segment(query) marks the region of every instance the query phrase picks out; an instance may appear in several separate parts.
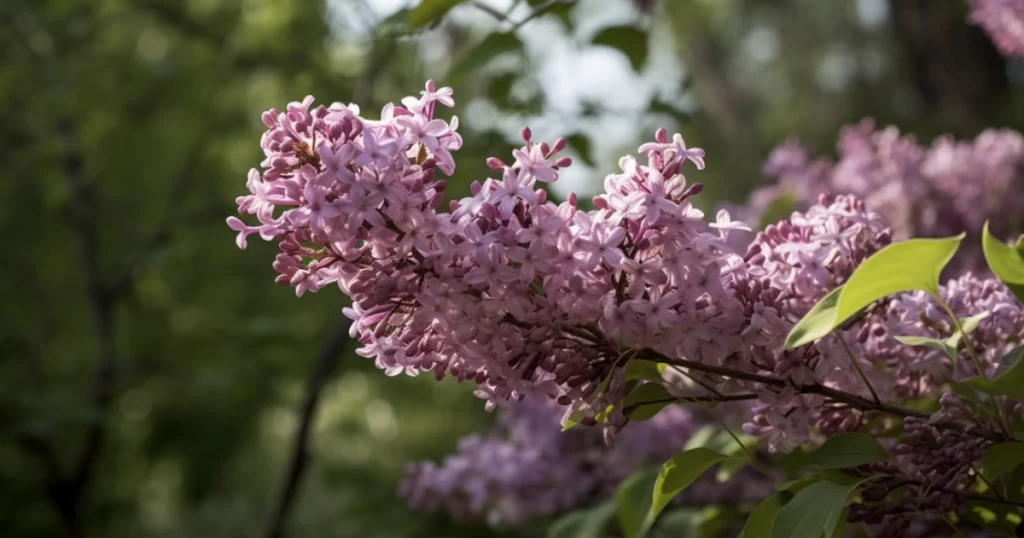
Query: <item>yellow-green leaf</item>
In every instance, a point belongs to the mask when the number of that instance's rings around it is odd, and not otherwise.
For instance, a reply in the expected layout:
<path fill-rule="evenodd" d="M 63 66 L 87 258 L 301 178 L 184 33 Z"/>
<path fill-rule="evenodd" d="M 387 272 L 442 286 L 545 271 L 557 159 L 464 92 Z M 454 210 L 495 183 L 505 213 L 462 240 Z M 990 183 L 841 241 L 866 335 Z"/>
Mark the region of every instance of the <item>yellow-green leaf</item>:
<path fill-rule="evenodd" d="M 955 253 L 965 234 L 953 237 L 936 239 L 913 239 L 892 244 L 876 253 L 862 263 L 854 272 L 839 292 L 835 290 L 824 298 L 795 326 L 786 339 L 785 347 L 789 349 L 817 340 L 856 315 L 877 300 L 901 292 L 913 290 L 923 290 L 937 297 L 940 273 Z"/>
<path fill-rule="evenodd" d="M 988 222 L 986 222 L 983 231 L 982 244 L 985 257 L 988 264 L 994 275 L 1010 289 L 1018 299 L 1024 302 L 1024 258 L 1020 249 L 1005 244 L 990 233 Z M 1024 237 L 1023 235 L 1016 245 L 1024 244 Z"/>

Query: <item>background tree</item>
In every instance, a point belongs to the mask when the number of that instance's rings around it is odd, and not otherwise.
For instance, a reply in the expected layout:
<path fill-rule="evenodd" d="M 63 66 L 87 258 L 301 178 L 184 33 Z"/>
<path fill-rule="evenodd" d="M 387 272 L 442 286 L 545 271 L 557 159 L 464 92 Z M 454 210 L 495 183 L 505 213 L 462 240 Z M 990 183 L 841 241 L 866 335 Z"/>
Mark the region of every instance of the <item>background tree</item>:
<path fill-rule="evenodd" d="M 7 536 L 275 536 L 286 528 L 288 536 L 484 536 L 487 531 L 411 514 L 395 494 L 404 462 L 448 454 L 458 438 L 491 422 L 469 390 L 418 379 L 385 379 L 345 341 L 338 294 L 329 290 L 298 302 L 290 290 L 267 285 L 274 273 L 231 247 L 224 223 L 248 168 L 259 161 L 260 112 L 308 93 L 323 101 L 355 101 L 370 111 L 433 78 L 456 89 L 466 142 L 450 195 L 463 196 L 472 180 L 487 177 L 484 156 L 509 154 L 518 126 L 527 122 L 542 140 L 566 135 L 580 165 L 563 183 L 595 192 L 614 158 L 661 126 L 681 132 L 719 158 L 706 177 L 705 203 L 745 197 L 769 149 L 794 133 L 819 152 L 830 152 L 839 127 L 870 115 L 928 140 L 942 132 L 971 137 L 986 126 L 1021 127 L 1020 66 L 999 56 L 981 31 L 967 23 L 967 4 L 876 0 L 822 2 L 737 0 L 664 2 L 591 0 L 424 2 L 418 6 L 349 0 L 306 3 L 239 0 L 11 0 L 0 7 L 0 43 L 7 54 L 0 80 L 0 147 L 4 157 L 0 220 L 8 239 L 0 287 L 7 302 L 0 331 L 0 534 Z M 307 445 L 313 461 L 300 476 L 295 439 L 304 415 L 312 419 Z M 323 386 L 314 415 L 308 389 Z M 274 247 L 252 244 L 266 258 Z M 284 492 L 295 475 L 295 498 Z M 277 517 L 282 498 L 290 508 Z"/>

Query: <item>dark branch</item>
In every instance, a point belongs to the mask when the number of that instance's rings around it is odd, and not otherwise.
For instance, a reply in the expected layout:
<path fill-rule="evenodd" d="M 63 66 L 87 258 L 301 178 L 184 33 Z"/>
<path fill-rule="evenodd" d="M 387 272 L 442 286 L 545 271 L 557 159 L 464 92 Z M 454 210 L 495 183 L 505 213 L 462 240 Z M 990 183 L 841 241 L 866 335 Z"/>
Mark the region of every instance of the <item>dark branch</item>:
<path fill-rule="evenodd" d="M 803 385 L 795 385 L 789 380 L 773 376 L 741 371 L 685 359 L 672 358 L 652 350 L 644 350 L 637 358 L 683 367 L 692 370 L 718 375 L 723 377 L 753 382 L 776 387 L 793 386 L 799 393 L 822 395 L 835 401 L 847 404 L 852 407 L 866 411 L 877 411 L 898 416 L 911 416 L 923 418 L 931 417 L 929 413 L 917 410 L 873 401 L 854 394 L 841 391 L 817 384 Z"/>
<path fill-rule="evenodd" d="M 76 537 L 81 532 L 78 512 L 93 478 L 93 472 L 106 434 L 106 418 L 104 414 L 112 400 L 116 363 L 112 335 L 113 295 L 103 281 L 100 264 L 95 213 L 96 205 L 93 178 L 87 177 L 81 155 L 78 149 L 73 126 L 68 120 L 62 120 L 58 126 L 58 134 L 61 145 L 61 163 L 72 194 L 72 213 L 80 258 L 86 282 L 86 290 L 97 348 L 98 361 L 92 384 L 90 403 L 100 416 L 90 424 L 69 477 L 60 480 L 60 496 L 53 499 L 65 520 L 66 533 Z"/>
<path fill-rule="evenodd" d="M 333 376 L 343 348 L 348 340 L 348 322 L 341 322 L 333 331 L 320 350 L 312 371 L 308 379 L 305 397 L 299 410 L 299 418 L 292 440 L 292 447 L 287 470 L 284 477 L 264 535 L 267 538 L 283 538 L 285 525 L 288 514 L 294 503 L 300 482 L 309 464 L 311 457 L 309 448 L 311 436 L 311 430 L 322 389 Z"/>

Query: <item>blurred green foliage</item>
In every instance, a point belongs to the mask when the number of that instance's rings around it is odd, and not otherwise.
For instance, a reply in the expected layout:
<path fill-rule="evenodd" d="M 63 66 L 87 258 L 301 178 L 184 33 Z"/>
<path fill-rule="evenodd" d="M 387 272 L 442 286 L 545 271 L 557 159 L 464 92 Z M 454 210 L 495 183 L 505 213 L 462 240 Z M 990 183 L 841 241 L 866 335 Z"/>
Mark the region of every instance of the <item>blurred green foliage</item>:
<path fill-rule="evenodd" d="M 385 102 L 419 90 L 427 77 L 455 87 L 465 142 L 451 192 L 464 196 L 471 180 L 487 178 L 486 156 L 508 156 L 519 124 L 540 123 L 544 137 L 567 136 L 585 174 L 584 190 L 594 191 L 621 155 L 662 125 L 709 151 L 705 205 L 727 197 L 739 201 L 757 180 L 761 159 L 787 134 L 799 134 L 817 150 L 830 151 L 839 127 L 869 114 L 927 138 L 945 132 L 971 136 L 987 125 L 1021 126 L 1024 110 L 1017 88 L 1021 69 L 1000 59 L 982 34 L 964 23 L 965 7 L 958 2 L 749 0 L 440 2 L 455 7 L 443 18 L 399 7 L 383 13 L 373 0 L 10 0 L 0 3 L 0 48 L 5 56 L 0 76 L 0 226 L 7 240 L 0 261 L 3 308 L 0 335 L 0 537 L 56 536 L 64 531 L 41 447 L 51 447 L 61 476 L 72 477 L 89 431 L 102 424 L 106 433 L 76 513 L 83 535 L 109 537 L 260 536 L 287 462 L 297 409 L 320 345 L 340 322 L 341 294 L 332 288 L 297 300 L 290 289 L 272 285 L 274 246 L 253 240 L 243 253 L 224 223 L 251 167 L 259 165 L 260 112 L 312 94 L 324 101 L 358 102 L 370 116 Z M 324 394 L 314 428 L 313 459 L 288 522 L 288 537 L 492 536 L 498 533 L 408 511 L 395 493 L 404 463 L 451 453 L 459 436 L 485 429 L 492 419 L 468 387 L 429 379 L 387 378 L 348 346 Z M 619 49 L 625 74 L 610 62 L 605 89 L 617 96 L 640 92 L 643 81 L 656 81 L 643 104 L 623 110 L 585 90 L 566 109 L 545 37 L 558 35 L 570 63 L 586 50 Z M 92 396 L 99 366 L 112 358 L 108 404 Z"/>

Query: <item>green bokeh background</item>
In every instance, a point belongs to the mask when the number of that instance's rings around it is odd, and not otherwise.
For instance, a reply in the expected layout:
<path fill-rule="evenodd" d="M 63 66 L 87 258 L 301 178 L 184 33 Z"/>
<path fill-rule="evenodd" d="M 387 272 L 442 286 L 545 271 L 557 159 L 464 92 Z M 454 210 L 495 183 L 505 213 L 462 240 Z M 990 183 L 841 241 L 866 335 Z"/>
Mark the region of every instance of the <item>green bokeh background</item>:
<path fill-rule="evenodd" d="M 411 31 L 403 22 L 406 12 L 360 0 L 8 0 L 0 4 L 0 229 L 5 237 L 0 267 L 0 537 L 61 536 L 62 526 L 49 496 L 38 445 L 52 446 L 62 471 L 69 474 L 88 430 L 99 421 L 107 430 L 87 496 L 78 511 L 83 535 L 102 538 L 262 536 L 285 468 L 298 408 L 319 348 L 341 321 L 342 295 L 333 287 L 297 300 L 292 289 L 275 286 L 270 262 L 277 248 L 252 238 L 248 250 L 238 251 L 224 222 L 244 188 L 246 171 L 259 163 L 260 112 L 312 94 L 324 101 L 358 102 L 370 116 L 386 102 L 420 90 L 428 77 L 455 88 L 465 141 L 450 191 L 463 196 L 472 180 L 487 178 L 486 156 L 509 156 L 517 124 L 537 121 L 545 137 L 575 135 L 571 148 L 584 170 L 576 185 L 592 193 L 619 158 L 658 125 L 681 132 L 710 155 L 702 204 L 741 199 L 759 179 L 759 165 L 772 147 L 794 133 L 819 152 L 832 152 L 839 127 L 869 115 L 927 139 L 945 132 L 972 137 L 985 127 L 1024 125 L 1023 65 L 1000 58 L 982 32 L 968 24 L 966 2 L 910 0 L 582 0 L 564 5 L 533 0 L 464 2 L 436 25 Z M 394 537 L 525 536 L 534 531 L 498 532 L 408 511 L 395 493 L 406 461 L 442 458 L 460 437 L 493 423 L 468 386 L 422 378 L 387 378 L 348 344 L 325 391 L 313 426 L 312 461 L 287 524 L 287 537 Z M 592 38 L 607 26 L 632 26 L 642 38 L 611 40 L 608 84 L 622 86 L 655 79 L 661 88 L 641 106 L 626 109 L 584 98 L 568 109 L 556 106 L 536 28 L 568 36 L 570 55 L 593 49 Z M 89 271 L 82 252 L 83 228 L 94 232 L 95 242 L 88 250 L 102 285 L 121 284 L 109 302 L 110 337 L 98 337 Z M 115 360 L 110 405 L 98 407 L 89 395 L 106 340 Z M 487 39 L 541 8 L 546 11 L 515 30 L 518 40 Z M 638 62 L 639 74 L 616 81 L 614 73 L 631 68 L 626 56 Z"/>

